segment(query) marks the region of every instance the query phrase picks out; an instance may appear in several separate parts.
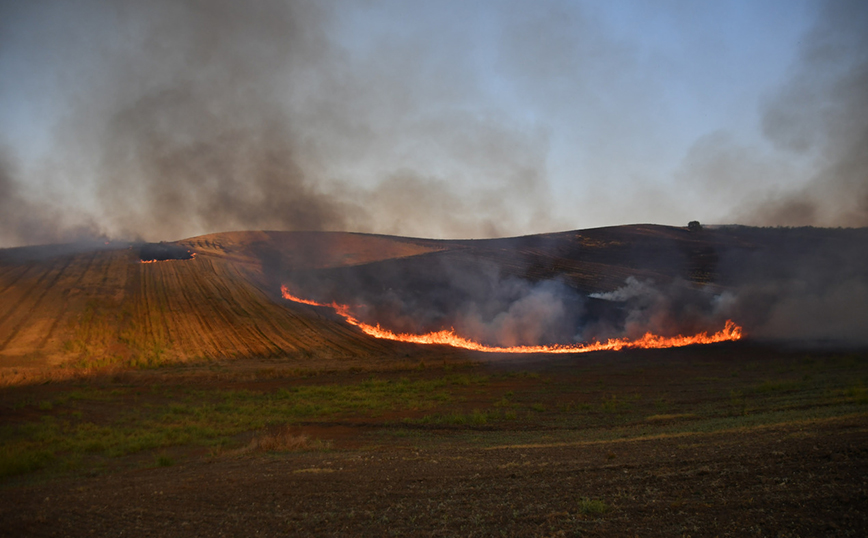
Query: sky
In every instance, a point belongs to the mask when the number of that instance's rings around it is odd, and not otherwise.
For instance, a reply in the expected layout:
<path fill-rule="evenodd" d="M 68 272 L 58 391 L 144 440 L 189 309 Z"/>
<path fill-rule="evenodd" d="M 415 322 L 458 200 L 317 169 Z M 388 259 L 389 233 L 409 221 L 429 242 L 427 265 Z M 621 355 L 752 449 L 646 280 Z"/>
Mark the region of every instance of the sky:
<path fill-rule="evenodd" d="M 305 1 L 104 0 L 1 0 L 0 5 L 0 247 L 100 238 L 159 241 L 232 230 L 336 230 L 443 238 L 497 237 L 635 223 L 686 225 L 688 221 L 775 226 L 868 226 L 868 21 L 868 3 L 857 1 L 430 1 Z"/>

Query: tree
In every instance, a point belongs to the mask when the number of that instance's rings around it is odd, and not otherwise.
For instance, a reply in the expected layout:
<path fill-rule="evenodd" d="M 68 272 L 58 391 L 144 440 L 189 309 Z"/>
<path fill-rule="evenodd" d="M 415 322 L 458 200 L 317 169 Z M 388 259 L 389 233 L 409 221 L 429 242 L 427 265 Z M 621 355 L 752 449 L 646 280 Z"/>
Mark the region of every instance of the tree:
<path fill-rule="evenodd" d="M 693 220 L 695 221 L 690 221 L 687 226 L 688 230 L 692 232 L 697 232 L 702 230 L 702 226 L 699 221 Z"/>

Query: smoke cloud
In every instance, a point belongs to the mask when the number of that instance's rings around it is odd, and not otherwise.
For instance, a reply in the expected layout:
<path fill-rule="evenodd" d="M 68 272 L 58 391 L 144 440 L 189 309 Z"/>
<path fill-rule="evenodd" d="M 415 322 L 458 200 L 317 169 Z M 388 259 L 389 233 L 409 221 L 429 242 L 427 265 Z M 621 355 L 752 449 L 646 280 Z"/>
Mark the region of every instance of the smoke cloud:
<path fill-rule="evenodd" d="M 770 97 L 763 108 L 762 131 L 777 149 L 796 157 L 808 157 L 815 160 L 817 171 L 802 188 L 767 193 L 737 215 L 744 223 L 770 225 L 868 226 L 868 99 L 868 34 L 864 31 L 868 24 L 868 4 L 857 0 L 824 3 L 818 22 L 804 40 L 798 64 L 793 67 L 789 80 Z"/>
<path fill-rule="evenodd" d="M 868 341 L 866 313 L 868 306 L 868 229 L 825 230 L 814 228 L 795 229 L 766 229 L 752 232 L 754 236 L 764 235 L 765 248 L 732 249 L 723 253 L 720 262 L 721 281 L 733 287 L 734 296 L 728 312 L 749 327 L 753 337 L 772 340 L 865 345 Z"/>
<path fill-rule="evenodd" d="M 0 145 L 0 213 L 2 220 L 0 227 L 0 244 L 43 244 L 65 242 L 72 242 L 100 237 L 97 226 L 85 216 L 76 215 L 63 211 L 56 204 L 48 200 L 35 201 L 24 192 L 21 185 L 15 180 L 16 169 L 8 151 Z"/>
<path fill-rule="evenodd" d="M 679 279 L 664 285 L 658 285 L 652 280 L 642 281 L 634 277 L 628 277 L 624 286 L 611 292 L 593 293 L 590 297 L 620 304 L 620 314 L 616 320 L 594 319 L 585 330 L 585 334 L 591 334 L 597 339 L 626 336 L 636 338 L 648 332 L 665 335 L 692 334 L 704 331 L 718 331 L 731 314 L 732 294 L 704 287 L 697 288 Z"/>
<path fill-rule="evenodd" d="M 694 218 L 768 225 L 868 225 L 866 166 L 868 51 L 865 2 L 849 1 L 823 3 L 796 61 L 785 77 L 764 78 L 760 110 L 743 112 L 762 92 L 749 81 L 778 68 L 758 61 L 742 69 L 754 52 L 766 62 L 789 58 L 790 40 L 814 12 L 797 25 L 798 11 L 782 3 L 736 11 L 726 6 L 668 5 L 653 15 L 640 4 L 623 9 L 554 0 L 532 8 L 519 2 L 441 3 L 404 7 L 404 3 L 265 0 L 251 7 L 227 0 L 83 1 L 0 4 L 0 102 L 22 110 L 0 111 L 18 127 L 55 124 L 46 140 L 34 132 L 0 132 L 26 155 L 10 155 L 24 167 L 5 165 L 4 188 L 14 206 L 0 224 L 0 247 L 90 234 L 155 241 L 235 229 L 344 230 L 430 237 L 492 237 L 641 221 L 681 224 Z M 747 12 L 786 24 L 788 31 L 771 36 L 754 20 L 737 46 L 719 46 L 735 30 L 722 14 L 747 24 Z M 674 28 L 677 38 L 658 39 Z M 727 124 L 730 108 L 739 119 Z"/>
<path fill-rule="evenodd" d="M 567 233 L 502 240 L 456 242 L 449 249 L 408 257 L 327 269 L 288 269 L 275 277 L 305 298 L 348 305 L 361 320 L 398 332 L 421 333 L 452 328 L 460 335 L 491 345 L 565 344 L 624 337 L 638 338 L 649 332 L 667 337 L 719 331 L 728 319 L 736 322 L 754 341 L 783 342 L 798 345 L 850 346 L 868 344 L 865 313 L 868 309 L 868 228 L 849 229 L 716 226 L 694 231 L 648 226 L 588 230 L 581 235 Z M 610 275 L 626 275 L 621 281 Z"/>
<path fill-rule="evenodd" d="M 455 327 L 459 333 L 479 342 L 505 346 L 568 343 L 576 339 L 576 327 L 584 313 L 584 304 L 579 295 L 561 282 L 555 281 L 545 281 L 534 283 L 518 279 L 508 279 L 496 285 L 494 294 L 482 302 L 471 302 L 463 305 L 456 318 Z"/>
<path fill-rule="evenodd" d="M 50 162 L 78 165 L 61 172 L 78 193 L 89 193 L 89 211 L 108 234 L 133 239 L 162 240 L 233 229 L 348 230 L 426 236 L 497 236 L 550 226 L 546 134 L 497 110 L 472 109 L 466 103 L 479 95 L 472 69 L 460 61 L 460 42 L 435 50 L 403 36 L 402 46 L 375 42 L 367 54 L 344 48 L 336 31 L 342 15 L 339 3 L 268 0 L 249 6 L 230 1 L 91 1 L 75 6 L 47 3 L 46 10 L 66 16 L 71 24 L 38 28 L 60 71 L 68 107 L 56 130 Z M 46 220 L 42 228 L 59 225 L 44 206 L 30 205 L 27 220 L 4 218 L 4 226 L 29 227 L 29 221 Z M 3 230 L 7 243 L 38 241 L 44 236 Z M 3 180 L 7 190 L 24 181 L 7 170 Z M 386 162 L 371 162 L 369 155 L 386 156 Z"/>

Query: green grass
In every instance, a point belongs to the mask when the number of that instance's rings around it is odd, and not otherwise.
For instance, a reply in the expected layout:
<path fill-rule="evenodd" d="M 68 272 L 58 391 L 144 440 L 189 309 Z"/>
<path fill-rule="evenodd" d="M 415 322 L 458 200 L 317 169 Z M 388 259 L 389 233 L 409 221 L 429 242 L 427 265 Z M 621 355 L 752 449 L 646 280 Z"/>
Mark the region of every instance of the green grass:
<path fill-rule="evenodd" d="M 212 389 L 189 390 L 183 387 L 154 388 L 132 392 L 128 389 L 78 389 L 36 404 L 36 410 L 43 414 L 39 419 L 0 426 L 0 479 L 52 466 L 69 467 L 83 456 L 112 458 L 173 446 L 212 446 L 230 444 L 235 435 L 276 425 L 328 418 L 370 416 L 397 411 L 422 411 L 452 402 L 454 390 L 485 383 L 487 377 L 462 374 L 450 374 L 436 379 L 410 380 L 406 379 L 392 380 L 372 378 L 358 383 L 294 386 L 271 391 Z M 490 420 L 485 412 L 474 412 L 465 417 L 451 417 L 455 423 L 480 424 Z M 111 417 L 94 418 L 94 404 Z"/>
<path fill-rule="evenodd" d="M 609 505 L 602 501 L 597 499 L 581 498 L 577 504 L 577 510 L 579 514 L 589 517 L 599 517 L 607 513 L 610 509 Z"/>
<path fill-rule="evenodd" d="M 174 459 L 164 454 L 159 454 L 155 456 L 155 464 L 160 467 L 168 467 L 174 465 Z"/>
<path fill-rule="evenodd" d="M 20 475 L 87 472 L 143 464 L 141 454 L 152 453 L 144 465 L 182 462 L 193 453 L 227 454 L 242 447 L 252 438 L 262 440 L 285 425 L 359 421 L 382 426 L 366 430 L 370 443 L 424 446 L 444 442 L 490 447 L 515 444 L 595 442 L 663 435 L 700 434 L 806 420 L 823 420 L 868 413 L 868 356 L 822 356 L 740 363 L 734 368 L 724 361 L 688 365 L 694 372 L 669 380 L 667 366 L 642 365 L 642 372 L 601 365 L 563 372 L 486 373 L 484 366 L 440 367 L 410 365 L 404 370 L 367 378 L 361 370 L 338 377 L 331 371 L 290 374 L 268 373 L 260 381 L 178 384 L 82 382 L 0 390 L 0 410 L 11 416 L 0 425 L 0 481 Z M 664 373 L 649 383 L 657 368 Z M 741 374 L 736 378 L 728 374 L 736 368 Z"/>
<path fill-rule="evenodd" d="M 419 419 L 405 419 L 403 423 L 412 424 L 448 426 L 479 426 L 488 424 L 494 422 L 506 420 L 515 420 L 518 414 L 512 410 L 502 410 L 498 409 L 486 410 L 475 409 L 471 412 L 467 413 L 457 412 L 429 414 Z"/>

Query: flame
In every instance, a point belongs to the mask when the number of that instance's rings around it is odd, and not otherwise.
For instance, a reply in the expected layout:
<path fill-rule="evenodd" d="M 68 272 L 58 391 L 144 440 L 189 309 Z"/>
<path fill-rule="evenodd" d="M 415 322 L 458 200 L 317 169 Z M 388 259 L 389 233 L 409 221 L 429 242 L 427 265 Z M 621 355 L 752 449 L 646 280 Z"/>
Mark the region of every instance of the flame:
<path fill-rule="evenodd" d="M 281 287 L 282 298 L 295 302 L 308 305 L 331 308 L 349 324 L 359 327 L 364 333 L 377 338 L 420 344 L 440 344 L 470 350 L 493 353 L 541 353 L 562 354 L 583 353 L 597 351 L 641 348 L 646 349 L 655 349 L 677 347 L 699 344 L 708 344 L 742 339 L 742 328 L 730 320 L 726 321 L 725 326 L 722 330 L 710 335 L 705 332 L 690 336 L 662 337 L 649 332 L 637 339 L 622 338 L 610 339 L 604 342 L 599 342 L 565 345 L 514 346 L 510 347 L 490 346 L 473 341 L 456 334 L 454 329 L 418 334 L 397 333 L 383 328 L 378 324 L 373 326 L 358 320 L 350 314 L 348 305 L 344 305 L 333 302 L 326 304 L 300 298 L 291 294 L 285 285 Z"/>
<path fill-rule="evenodd" d="M 177 261 L 185 261 L 196 258 L 196 252 L 192 252 L 189 258 L 170 258 L 162 260 L 158 260 L 154 259 L 152 260 L 140 260 L 140 263 L 145 264 L 162 262 Z"/>

